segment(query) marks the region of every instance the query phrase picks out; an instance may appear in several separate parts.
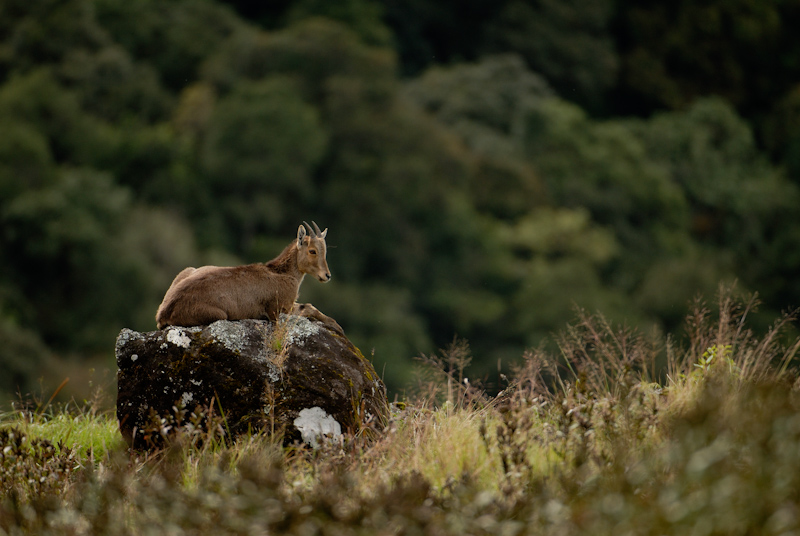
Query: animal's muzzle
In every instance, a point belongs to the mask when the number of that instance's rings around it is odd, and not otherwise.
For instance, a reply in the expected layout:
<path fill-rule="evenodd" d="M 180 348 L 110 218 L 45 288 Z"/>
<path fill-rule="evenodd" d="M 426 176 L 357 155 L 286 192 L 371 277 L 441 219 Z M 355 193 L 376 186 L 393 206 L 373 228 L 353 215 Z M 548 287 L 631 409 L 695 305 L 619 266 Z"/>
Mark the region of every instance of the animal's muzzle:
<path fill-rule="evenodd" d="M 324 273 L 319 276 L 319 280 L 322 282 L 327 282 L 331 280 L 332 276 L 330 273 Z"/>

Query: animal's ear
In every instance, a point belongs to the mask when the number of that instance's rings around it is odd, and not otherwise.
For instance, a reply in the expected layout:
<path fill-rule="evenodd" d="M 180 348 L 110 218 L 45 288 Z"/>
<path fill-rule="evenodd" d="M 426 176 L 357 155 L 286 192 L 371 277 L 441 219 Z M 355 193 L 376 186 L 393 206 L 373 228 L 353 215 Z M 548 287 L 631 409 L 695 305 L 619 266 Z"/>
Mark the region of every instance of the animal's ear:
<path fill-rule="evenodd" d="M 321 234 L 320 232 L 319 238 L 325 239 L 328 229 L 326 228 Z"/>
<path fill-rule="evenodd" d="M 298 228 L 297 239 L 297 243 L 298 247 L 302 246 L 303 244 L 303 238 L 306 236 L 307 232 L 304 226 L 300 225 Z"/>

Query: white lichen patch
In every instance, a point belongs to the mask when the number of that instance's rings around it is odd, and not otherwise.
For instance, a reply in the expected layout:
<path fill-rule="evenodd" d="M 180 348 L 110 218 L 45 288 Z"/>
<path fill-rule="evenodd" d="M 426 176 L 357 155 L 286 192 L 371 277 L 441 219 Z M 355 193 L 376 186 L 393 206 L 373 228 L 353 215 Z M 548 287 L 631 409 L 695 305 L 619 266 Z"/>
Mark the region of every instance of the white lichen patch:
<path fill-rule="evenodd" d="M 268 377 L 272 383 L 278 383 L 281 379 L 281 370 L 271 362 L 267 364 L 268 372 Z"/>
<path fill-rule="evenodd" d="M 175 327 L 169 329 L 166 335 L 166 340 L 171 343 L 177 346 L 184 348 L 188 348 L 191 343 L 191 339 L 185 332 L 184 334 L 183 328 L 173 328 Z"/>
<path fill-rule="evenodd" d="M 284 348 L 292 345 L 303 346 L 305 339 L 310 336 L 314 335 L 319 332 L 321 328 L 319 325 L 312 322 L 306 317 L 290 315 L 281 315 L 280 321 L 285 327 Z"/>
<path fill-rule="evenodd" d="M 189 392 L 184 392 L 181 397 L 181 404 L 184 408 L 185 407 L 193 400 L 193 394 Z"/>
<path fill-rule="evenodd" d="M 224 320 L 220 320 L 209 325 L 208 330 L 212 337 L 226 348 L 239 355 L 244 349 L 244 343 L 246 339 L 246 328 L 238 322 L 233 322 Z"/>
<path fill-rule="evenodd" d="M 115 346 L 116 353 L 119 354 L 121 349 L 125 346 L 131 341 L 136 340 L 144 340 L 145 336 L 141 333 L 127 328 L 123 328 L 117 338 Z"/>
<path fill-rule="evenodd" d="M 302 409 L 293 424 L 300 432 L 303 441 L 307 444 L 314 448 L 318 447 L 322 439 L 334 440 L 338 438 L 342 435 L 340 424 L 332 416 L 328 414 L 320 407 Z"/>

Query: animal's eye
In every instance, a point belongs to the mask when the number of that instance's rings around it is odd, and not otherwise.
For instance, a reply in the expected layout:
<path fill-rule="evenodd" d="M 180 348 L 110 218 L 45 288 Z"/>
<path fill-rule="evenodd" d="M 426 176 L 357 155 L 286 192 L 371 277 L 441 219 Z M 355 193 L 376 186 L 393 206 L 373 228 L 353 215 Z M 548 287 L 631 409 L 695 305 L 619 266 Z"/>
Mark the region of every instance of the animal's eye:
<path fill-rule="evenodd" d="M 316 255 L 317 253 L 317 251 L 313 249 L 309 250 L 309 253 L 313 255 Z"/>

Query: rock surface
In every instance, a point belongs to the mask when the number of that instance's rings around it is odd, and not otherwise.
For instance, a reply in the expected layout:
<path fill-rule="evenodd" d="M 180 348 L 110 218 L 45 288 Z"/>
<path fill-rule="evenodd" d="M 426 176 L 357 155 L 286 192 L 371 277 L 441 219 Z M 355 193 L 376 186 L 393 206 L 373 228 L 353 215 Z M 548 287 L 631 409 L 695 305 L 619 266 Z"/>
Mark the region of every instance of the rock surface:
<path fill-rule="evenodd" d="M 224 416 L 226 433 L 236 436 L 251 429 L 283 430 L 285 443 L 300 439 L 313 446 L 319 445 L 323 436 L 336 437 L 346 432 L 358 432 L 368 426 L 380 428 L 389 413 L 385 387 L 371 364 L 343 334 L 338 325 L 305 316 L 283 315 L 277 324 L 262 320 L 218 321 L 208 326 L 175 327 L 144 333 L 123 329 L 115 342 L 118 373 L 117 415 L 122 435 L 133 447 L 147 447 L 153 437 L 153 423 L 159 418 L 178 418 L 176 425 L 185 424 L 188 415 L 198 407 Z"/>

